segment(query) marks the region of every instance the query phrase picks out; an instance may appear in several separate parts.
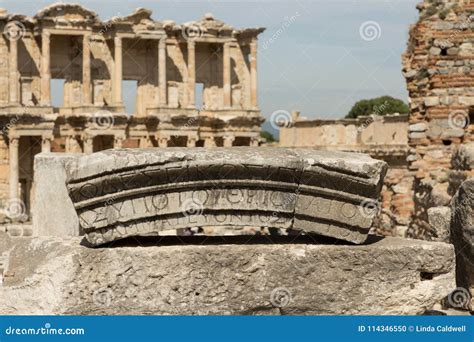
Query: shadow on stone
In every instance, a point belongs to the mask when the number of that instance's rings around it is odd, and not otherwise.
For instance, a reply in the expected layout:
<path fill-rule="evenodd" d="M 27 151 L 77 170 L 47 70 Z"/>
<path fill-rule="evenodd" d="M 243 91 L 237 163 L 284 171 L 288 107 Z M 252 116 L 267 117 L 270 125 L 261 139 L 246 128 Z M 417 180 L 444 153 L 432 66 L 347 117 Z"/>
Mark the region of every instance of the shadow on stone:
<path fill-rule="evenodd" d="M 131 247 L 138 246 L 145 247 L 162 246 L 187 245 L 245 245 L 268 244 L 284 244 L 337 245 L 348 245 L 355 246 L 355 244 L 328 237 L 320 236 L 313 234 L 305 234 L 307 235 L 289 236 L 255 235 L 225 236 L 169 236 L 131 237 L 108 243 L 95 248 Z M 363 245 L 371 245 L 385 238 L 380 236 L 370 235 L 367 240 Z M 81 241 L 81 245 L 88 247 L 94 247 L 85 238 Z"/>

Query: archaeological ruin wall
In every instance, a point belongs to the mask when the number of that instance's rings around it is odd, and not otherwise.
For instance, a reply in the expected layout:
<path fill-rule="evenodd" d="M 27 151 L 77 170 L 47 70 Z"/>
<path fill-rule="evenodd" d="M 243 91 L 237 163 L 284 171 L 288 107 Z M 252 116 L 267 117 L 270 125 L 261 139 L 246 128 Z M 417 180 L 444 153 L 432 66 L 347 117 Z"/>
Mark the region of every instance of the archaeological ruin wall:
<path fill-rule="evenodd" d="M 409 104 L 411 113 L 408 137 L 408 142 L 410 147 L 408 156 L 409 168 L 414 174 L 415 207 L 414 220 L 409 232 L 410 236 L 431 238 L 435 235 L 429 224 L 428 208 L 447 206 L 462 180 L 473 174 L 474 163 L 472 161 L 473 150 L 474 112 L 474 47 L 472 42 L 474 38 L 474 5 L 468 2 L 438 1 L 424 1 L 418 5 L 420 20 L 411 27 L 407 50 L 403 57 L 403 71 L 406 79 L 410 100 Z"/>
<path fill-rule="evenodd" d="M 78 5 L 59 3 L 44 8 L 32 17 L 0 10 L 0 83 L 0 125 L 2 132 L 0 143 L 0 199 L 9 219 L 27 220 L 31 211 L 31 200 L 34 196 L 33 169 L 34 155 L 41 152 L 91 153 L 115 147 L 258 146 L 260 142 L 260 126 L 264 120 L 259 111 L 257 100 L 257 36 L 265 29 L 261 28 L 236 29 L 207 13 L 201 20 L 180 24 L 169 20 L 155 21 L 150 10 L 139 8 L 130 15 L 101 20 L 96 13 Z M 126 103 L 134 103 L 135 108 L 126 111 Z M 63 94 L 57 94 L 52 90 L 58 87 Z"/>

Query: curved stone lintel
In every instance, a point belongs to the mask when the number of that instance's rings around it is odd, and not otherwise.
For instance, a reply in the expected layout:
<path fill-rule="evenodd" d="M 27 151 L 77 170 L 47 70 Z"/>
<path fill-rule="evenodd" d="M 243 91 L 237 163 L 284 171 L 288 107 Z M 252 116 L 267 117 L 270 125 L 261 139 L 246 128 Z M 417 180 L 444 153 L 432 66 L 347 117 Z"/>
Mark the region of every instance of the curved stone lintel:
<path fill-rule="evenodd" d="M 158 235 L 164 230 L 210 226 L 254 226 L 302 230 L 357 243 L 364 242 L 378 209 L 378 199 L 386 169 L 386 163 L 371 158 L 367 155 L 298 149 L 252 148 L 194 148 L 109 150 L 80 158 L 67 165 L 68 189 L 89 242 L 96 245 L 130 236 L 145 235 Z"/>

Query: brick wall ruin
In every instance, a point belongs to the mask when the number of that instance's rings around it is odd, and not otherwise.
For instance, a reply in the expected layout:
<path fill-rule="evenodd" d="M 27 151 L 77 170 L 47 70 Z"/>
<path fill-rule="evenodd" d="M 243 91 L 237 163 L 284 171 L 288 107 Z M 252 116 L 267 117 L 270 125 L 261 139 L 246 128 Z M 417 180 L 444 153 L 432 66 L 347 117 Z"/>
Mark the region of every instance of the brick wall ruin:
<path fill-rule="evenodd" d="M 474 86 L 474 30 L 474 5 L 466 1 L 425 1 L 418 5 L 420 20 L 411 27 L 407 50 L 403 57 L 403 72 L 406 77 L 410 100 L 410 122 L 408 140 L 410 148 L 408 157 L 409 169 L 414 172 L 415 208 L 414 220 L 409 232 L 410 236 L 432 238 L 433 234 L 428 223 L 427 209 L 431 207 L 447 206 L 462 179 L 474 174 L 472 170 L 473 165 L 463 161 L 465 154 L 462 150 L 473 150 L 468 143 L 474 141 Z"/>
<path fill-rule="evenodd" d="M 403 124 L 395 124 L 390 116 L 373 121 L 363 117 L 353 120 L 294 120 L 281 129 L 281 145 L 286 146 L 305 146 L 326 149 L 364 152 L 387 161 L 390 167 L 386 177 L 382 197 L 382 211 L 380 229 L 384 234 L 392 234 L 427 239 L 442 239 L 433 223 L 436 218 L 429 215 L 446 212 L 452 197 L 463 180 L 474 174 L 474 5 L 467 1 L 439 1 L 426 0 L 417 6 L 420 12 L 419 21 L 411 27 L 407 49 L 403 56 L 403 74 L 406 78 L 409 97 L 410 115 Z"/>

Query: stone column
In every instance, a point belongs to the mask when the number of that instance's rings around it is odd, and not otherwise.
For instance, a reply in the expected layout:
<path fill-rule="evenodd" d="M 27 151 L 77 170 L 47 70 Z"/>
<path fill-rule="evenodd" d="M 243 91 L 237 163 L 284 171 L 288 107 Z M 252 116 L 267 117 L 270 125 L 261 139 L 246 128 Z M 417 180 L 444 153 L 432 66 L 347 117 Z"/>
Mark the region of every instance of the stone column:
<path fill-rule="evenodd" d="M 213 137 L 206 137 L 204 143 L 204 147 L 216 147 L 215 138 Z"/>
<path fill-rule="evenodd" d="M 168 137 L 159 137 L 158 142 L 159 147 L 163 148 L 168 147 L 168 143 L 170 138 Z"/>
<path fill-rule="evenodd" d="M 195 41 L 191 39 L 187 39 L 188 45 L 188 83 L 188 107 L 193 108 L 195 108 L 195 80 L 196 82 L 195 75 Z"/>
<path fill-rule="evenodd" d="M 90 45 L 90 34 L 84 34 L 83 39 L 83 48 L 82 55 L 83 59 L 82 66 L 82 75 L 83 97 L 83 104 L 88 105 L 92 104 L 91 97 L 91 67 L 90 54 L 91 56 Z"/>
<path fill-rule="evenodd" d="M 142 137 L 140 138 L 139 139 L 139 148 L 146 148 L 153 147 L 153 145 L 150 137 Z"/>
<path fill-rule="evenodd" d="M 9 199 L 14 203 L 19 200 L 19 137 L 10 137 L 9 144 Z"/>
<path fill-rule="evenodd" d="M 197 138 L 197 137 L 188 136 L 187 139 L 187 147 L 195 147 L 198 139 Z"/>
<path fill-rule="evenodd" d="M 50 83 L 51 79 L 50 60 L 50 33 L 47 31 L 42 31 L 42 43 L 41 68 L 41 98 L 40 103 L 44 106 L 51 106 L 51 100 Z"/>
<path fill-rule="evenodd" d="M 260 140 L 258 137 L 252 137 L 250 141 L 250 146 L 257 147 L 259 146 Z"/>
<path fill-rule="evenodd" d="M 167 102 L 167 80 L 166 69 L 167 71 L 166 62 L 166 38 L 159 39 L 158 60 L 158 72 L 159 94 L 159 102 L 160 106 L 166 106 Z"/>
<path fill-rule="evenodd" d="M 120 135 L 115 135 L 114 138 L 114 148 L 122 148 L 123 146 L 123 142 L 125 139 L 125 137 Z"/>
<path fill-rule="evenodd" d="M 250 44 L 250 81 L 251 101 L 251 105 L 254 109 L 258 107 L 257 100 L 257 41 L 255 37 Z"/>
<path fill-rule="evenodd" d="M 114 37 L 114 67 L 112 87 L 113 103 L 115 105 L 122 106 L 122 39 L 119 37 Z"/>
<path fill-rule="evenodd" d="M 223 48 L 223 85 L 224 103 L 224 107 L 228 107 L 227 108 L 231 107 L 231 67 L 230 48 L 230 44 L 229 42 L 225 42 Z"/>
<path fill-rule="evenodd" d="M 66 136 L 65 139 L 65 151 L 66 153 L 70 152 L 74 152 L 73 147 L 74 142 L 75 138 L 72 136 Z"/>
<path fill-rule="evenodd" d="M 11 38 L 10 37 L 9 44 L 10 42 L 9 61 L 9 102 L 15 104 L 19 104 L 19 86 L 18 81 L 19 83 L 18 60 L 18 44 L 17 39 Z"/>
<path fill-rule="evenodd" d="M 88 154 L 92 154 L 93 152 L 93 137 L 89 136 L 85 136 L 84 138 L 83 136 L 83 153 Z"/>
<path fill-rule="evenodd" d="M 52 137 L 50 136 L 42 136 L 42 147 L 41 151 L 44 153 L 45 152 L 51 152 L 51 147 Z"/>
<path fill-rule="evenodd" d="M 223 146 L 226 147 L 232 147 L 233 145 L 234 139 L 235 141 L 235 136 L 230 136 L 230 135 L 228 136 L 224 136 L 223 139 Z"/>

